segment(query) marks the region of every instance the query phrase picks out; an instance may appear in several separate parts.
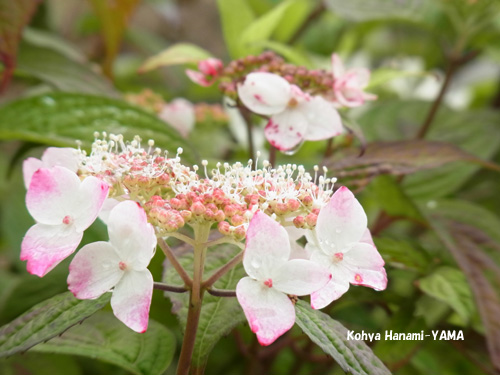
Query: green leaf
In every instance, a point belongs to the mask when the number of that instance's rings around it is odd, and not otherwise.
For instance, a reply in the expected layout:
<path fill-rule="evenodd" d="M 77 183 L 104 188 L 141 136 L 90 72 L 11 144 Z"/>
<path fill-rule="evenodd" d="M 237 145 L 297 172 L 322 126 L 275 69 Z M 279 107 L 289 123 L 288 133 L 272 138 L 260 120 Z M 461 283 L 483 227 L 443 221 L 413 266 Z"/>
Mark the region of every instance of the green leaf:
<path fill-rule="evenodd" d="M 38 352 L 78 355 L 100 360 L 119 366 L 136 375 L 162 375 L 171 362 L 176 348 L 174 335 L 164 326 L 150 319 L 148 329 L 145 333 L 137 333 L 128 328 L 110 312 L 100 312 L 59 336 L 52 339 L 45 343 L 38 345 L 31 350 Z"/>
<path fill-rule="evenodd" d="M 42 0 L 18 0 L 14 1 L 8 0 L 0 0 L 0 62 L 3 63 L 5 69 L 2 73 L 2 77 L 0 80 L 0 92 L 5 88 L 9 81 L 11 76 L 14 71 L 19 39 L 20 39 L 22 30 L 29 21 Z"/>
<path fill-rule="evenodd" d="M 258 43 L 269 39 L 283 17 L 286 11 L 296 0 L 287 0 L 274 8 L 251 23 L 242 33 L 239 42 L 239 57 L 245 56 L 251 54 L 256 54 L 262 49 L 257 46 Z"/>
<path fill-rule="evenodd" d="M 418 72 L 405 70 L 400 70 L 385 68 L 377 69 L 371 72 L 370 80 L 368 85 L 365 89 L 369 91 L 373 88 L 384 85 L 393 80 L 396 79 L 411 77 L 422 77 L 431 75 L 431 73 L 423 71 Z"/>
<path fill-rule="evenodd" d="M 363 155 L 359 157 L 359 151 L 351 148 L 347 152 L 337 153 L 329 160 L 325 160 L 326 164 L 338 178 L 360 179 L 372 178 L 380 174 L 408 175 L 408 181 L 417 172 L 429 169 L 435 170 L 439 167 L 460 161 L 478 164 L 496 170 L 500 170 L 500 166 L 483 160 L 463 150 L 452 143 L 435 141 L 419 140 L 403 140 L 399 141 L 379 141 L 368 143 Z M 466 167 L 461 165 L 462 169 Z"/>
<path fill-rule="evenodd" d="M 414 203 L 405 193 L 397 182 L 391 176 L 379 176 L 373 180 L 369 187 L 369 191 L 375 196 L 375 199 L 382 209 L 386 211 L 389 216 L 410 218 L 421 222 L 425 221 Z"/>
<path fill-rule="evenodd" d="M 288 61 L 292 63 L 297 65 L 301 65 L 307 67 L 312 67 L 312 63 L 308 57 L 303 53 L 294 48 L 282 43 L 267 40 L 262 42 L 256 43 L 256 45 L 272 50 L 281 55 Z"/>
<path fill-rule="evenodd" d="M 326 0 L 325 3 L 330 10 L 335 13 L 344 18 L 357 21 L 364 21 L 380 19 L 395 18 L 414 18 L 416 13 L 417 15 L 420 10 L 423 0 L 351 0 L 348 2 L 341 0 Z"/>
<path fill-rule="evenodd" d="M 308 303 L 300 300 L 295 304 L 296 316 L 296 322 L 299 326 L 309 337 L 313 342 L 320 346 L 323 351 L 331 356 L 342 368 L 345 372 L 357 375 L 377 375 L 390 374 L 390 372 L 380 360 L 374 355 L 372 351 L 363 341 L 351 340 L 347 339 L 348 330 L 344 326 L 327 315 L 317 310 L 312 310 Z"/>
<path fill-rule="evenodd" d="M 154 139 L 156 145 L 175 153 L 178 147 L 184 148 L 183 159 L 193 163 L 196 159 L 195 151 L 176 131 L 154 115 L 120 100 L 103 97 L 79 94 L 53 93 L 49 95 L 42 95 L 12 102 L 0 108 L 0 139 L 7 140 L 15 139 L 58 146 L 75 146 L 75 140 L 81 140 L 86 147 L 93 139 L 93 132 L 98 131 L 107 131 L 108 133 L 123 134 L 126 139 L 132 139 L 134 135 L 139 135 L 143 140 Z"/>
<path fill-rule="evenodd" d="M 25 42 L 21 44 L 18 56 L 17 72 L 37 78 L 58 90 L 76 93 L 82 93 L 111 96 L 117 96 L 117 92 L 113 88 L 107 78 L 93 71 L 90 67 L 88 63 L 74 61 L 66 57 L 59 52 L 52 49 L 36 46 Z"/>
<path fill-rule="evenodd" d="M 385 261 L 393 267 L 410 270 L 414 270 L 420 272 L 424 272 L 429 263 L 429 260 L 423 251 L 414 246 L 408 241 L 399 240 L 386 237 L 374 238 L 374 241 L 377 248 Z"/>
<path fill-rule="evenodd" d="M 106 294 L 95 300 L 77 300 L 70 292 L 66 292 L 49 299 L 35 306 L 19 317 L 10 323 L 0 328 L 0 357 L 8 356 L 19 352 L 23 352 L 38 344 L 62 333 L 74 325 L 98 311 L 108 303 L 110 299 L 110 294 Z"/>
<path fill-rule="evenodd" d="M 459 222 L 460 216 L 452 220 L 441 216 L 439 210 L 423 206 L 421 211 L 426 214 L 429 222 L 434 232 L 451 253 L 464 273 L 471 288 L 484 326 L 488 350 L 492 362 L 496 368 L 500 368 L 500 321 L 498 317 L 500 313 L 500 267 L 498 261 L 498 244 L 493 241 L 479 229 Z M 490 246 L 494 247 L 493 251 L 488 251 Z"/>
<path fill-rule="evenodd" d="M 149 58 L 143 63 L 139 69 L 140 73 L 151 71 L 160 67 L 167 66 L 190 63 L 194 63 L 212 56 L 209 52 L 193 44 L 187 43 L 178 43 L 169 47 L 163 51 Z"/>
<path fill-rule="evenodd" d="M 434 199 L 442 197 L 459 189 L 484 163 L 451 163 L 453 158 L 467 158 L 460 150 L 482 160 L 489 160 L 500 147 L 500 134 L 497 130 L 497 124 L 500 118 L 498 112 L 487 110 L 475 110 L 455 112 L 442 106 L 433 122 L 427 138 L 433 142 L 445 142 L 451 145 L 439 150 L 426 147 L 420 151 L 417 146 L 408 151 L 403 163 L 412 163 L 420 162 L 413 171 L 397 163 L 395 173 L 408 174 L 403 183 L 405 192 L 414 199 Z M 417 102 L 404 102 L 399 101 L 382 101 L 373 104 L 371 108 L 364 113 L 359 120 L 366 138 L 370 141 L 382 139 L 389 141 L 412 138 L 417 132 L 430 108 L 429 103 Z M 414 152 L 416 160 L 412 162 L 410 152 Z M 436 164 L 437 158 L 441 159 L 445 157 L 440 164 Z M 432 169 L 425 171 L 420 169 Z"/>
<path fill-rule="evenodd" d="M 249 4 L 244 0 L 217 0 L 225 42 L 229 53 L 232 58 L 238 58 L 245 54 L 240 49 L 240 39 L 243 32 L 254 20 L 255 16 Z"/>
<path fill-rule="evenodd" d="M 469 322 L 471 317 L 475 311 L 475 307 L 471 291 L 464 274 L 460 271 L 451 267 L 441 267 L 428 276 L 419 280 L 419 288 L 425 293 L 449 305 L 453 310 L 457 312 L 464 322 Z"/>
<path fill-rule="evenodd" d="M 129 20 L 134 10 L 139 2 L 139 0 L 123 0 L 117 1 L 89 0 L 94 9 L 95 13 L 100 22 L 101 31 L 106 49 L 106 54 L 103 63 L 103 71 L 108 77 L 112 77 L 113 67 L 113 63 L 119 51 L 120 45 Z"/>
<path fill-rule="evenodd" d="M 285 43 L 289 41 L 295 34 L 303 24 L 313 9 L 315 5 L 315 1 L 305 0 L 296 0 L 285 12 L 274 33 L 274 37 L 278 42 Z"/>
<path fill-rule="evenodd" d="M 212 349 L 222 336 L 227 334 L 236 326 L 245 320 L 243 312 L 236 298 L 216 297 L 205 293 L 203 300 L 202 309 L 195 344 L 192 360 L 192 366 L 199 368 L 204 366 Z M 232 259 L 241 249 L 226 245 L 220 245 L 208 250 L 205 265 L 205 278 Z M 173 303 L 173 311 L 179 318 L 181 325 L 185 330 L 188 305 L 188 294 L 165 293 Z M 241 263 L 217 281 L 214 287 L 220 289 L 235 289 L 237 283 L 245 274 Z M 172 267 L 167 267 L 164 280 L 167 284 L 182 285 L 181 279 Z M 183 256 L 179 259 L 184 268 L 191 274 L 193 266 L 193 257 L 192 253 Z"/>

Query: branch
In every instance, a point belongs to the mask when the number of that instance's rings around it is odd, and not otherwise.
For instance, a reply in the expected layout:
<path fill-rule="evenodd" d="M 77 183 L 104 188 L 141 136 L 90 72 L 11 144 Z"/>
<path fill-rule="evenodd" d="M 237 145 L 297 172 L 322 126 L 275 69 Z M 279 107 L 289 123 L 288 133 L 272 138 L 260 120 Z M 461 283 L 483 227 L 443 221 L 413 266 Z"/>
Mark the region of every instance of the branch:
<path fill-rule="evenodd" d="M 154 285 L 154 289 L 177 293 L 184 293 L 188 291 L 189 290 L 184 287 L 178 286 L 174 286 L 158 282 L 155 282 Z"/>
<path fill-rule="evenodd" d="M 207 292 L 212 295 L 214 296 L 221 297 L 236 297 L 236 291 L 234 290 L 224 290 L 212 288 L 208 289 L 207 288 Z"/>
<path fill-rule="evenodd" d="M 160 237 L 158 240 L 158 244 L 162 250 L 169 261 L 180 276 L 187 287 L 190 288 L 192 287 L 192 280 L 185 270 L 179 262 L 171 249 L 167 243 Z"/>

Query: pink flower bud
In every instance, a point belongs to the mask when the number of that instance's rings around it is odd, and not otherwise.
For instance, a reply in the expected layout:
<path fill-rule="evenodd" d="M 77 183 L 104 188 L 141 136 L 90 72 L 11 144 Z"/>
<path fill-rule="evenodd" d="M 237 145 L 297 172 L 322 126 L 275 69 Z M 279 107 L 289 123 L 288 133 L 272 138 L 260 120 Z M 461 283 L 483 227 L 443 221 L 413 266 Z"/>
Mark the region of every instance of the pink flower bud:
<path fill-rule="evenodd" d="M 205 214 L 206 210 L 206 207 L 200 202 L 197 202 L 193 203 L 190 209 L 193 214 L 197 216 L 201 216 Z"/>
<path fill-rule="evenodd" d="M 219 232 L 224 235 L 228 235 L 231 233 L 230 229 L 230 225 L 229 223 L 225 221 L 220 221 L 222 222 L 219 222 L 217 227 L 218 227 Z"/>

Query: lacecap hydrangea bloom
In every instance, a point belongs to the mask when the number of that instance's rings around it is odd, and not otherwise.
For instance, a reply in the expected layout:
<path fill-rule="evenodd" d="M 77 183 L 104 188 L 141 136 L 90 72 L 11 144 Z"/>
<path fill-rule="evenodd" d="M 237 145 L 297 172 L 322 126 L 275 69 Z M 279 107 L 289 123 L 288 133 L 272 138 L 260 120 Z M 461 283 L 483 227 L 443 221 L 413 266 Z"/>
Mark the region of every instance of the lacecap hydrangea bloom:
<path fill-rule="evenodd" d="M 70 151 L 76 158 L 77 170 L 60 166 L 56 160 L 50 168 L 45 164 L 32 174 L 26 198 L 28 209 L 37 222 L 28 232 L 23 241 L 21 259 L 28 261 L 27 270 L 42 277 L 77 248 L 85 230 L 99 216 L 108 227 L 109 241 L 101 241 L 85 245 L 72 260 L 68 278 L 69 288 L 78 299 L 94 299 L 107 292 L 113 292 L 111 303 L 115 316 L 136 332 L 146 331 L 154 281 L 147 267 L 155 252 L 156 244 L 169 237 L 175 237 L 190 244 L 197 242 L 196 233 L 209 233 L 211 229 L 219 231 L 219 243 L 228 242 L 244 248 L 243 266 L 248 275 L 238 283 L 236 294 L 253 331 L 262 345 L 268 345 L 293 326 L 295 317 L 293 304 L 297 296 L 311 295 L 312 308 L 321 308 L 346 292 L 349 284 L 368 286 L 379 290 L 384 289 L 387 281 L 381 258 L 369 237 L 365 212 L 345 186 L 334 192 L 335 179 L 318 174 L 319 168 L 315 168 L 314 175 L 308 173 L 303 166 L 291 164 L 275 167 L 265 160 L 260 168 L 258 160 L 235 164 L 219 163 L 210 171 L 205 160 L 200 167 L 181 164 L 181 148 L 173 158 L 150 142 L 143 148 L 140 137 L 125 143 L 122 135 L 103 135 L 102 139 L 95 139 L 90 155 L 81 149 Z M 180 232 L 185 225 L 193 228 L 194 239 Z M 304 235 L 309 241 L 303 249 L 295 240 Z"/>

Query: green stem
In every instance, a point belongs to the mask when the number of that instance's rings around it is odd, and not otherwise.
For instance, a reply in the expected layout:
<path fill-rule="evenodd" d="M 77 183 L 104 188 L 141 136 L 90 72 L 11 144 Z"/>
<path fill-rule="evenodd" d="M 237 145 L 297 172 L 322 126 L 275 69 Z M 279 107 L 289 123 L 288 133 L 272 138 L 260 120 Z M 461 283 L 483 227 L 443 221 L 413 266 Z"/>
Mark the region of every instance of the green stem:
<path fill-rule="evenodd" d="M 192 287 L 190 291 L 188 312 L 185 332 L 177 369 L 177 375 L 188 375 L 195 342 L 198 325 L 201 312 L 203 295 L 203 289 L 201 288 L 204 266 L 206 250 L 206 243 L 209 236 L 210 226 L 206 225 L 194 227 L 195 241 L 193 248 L 194 252 L 194 256 L 193 267 L 194 265 Z"/>

